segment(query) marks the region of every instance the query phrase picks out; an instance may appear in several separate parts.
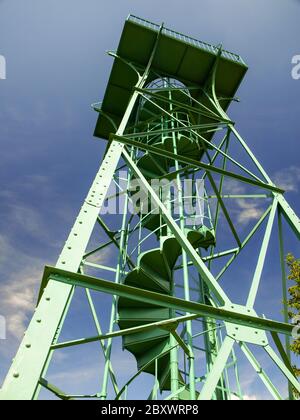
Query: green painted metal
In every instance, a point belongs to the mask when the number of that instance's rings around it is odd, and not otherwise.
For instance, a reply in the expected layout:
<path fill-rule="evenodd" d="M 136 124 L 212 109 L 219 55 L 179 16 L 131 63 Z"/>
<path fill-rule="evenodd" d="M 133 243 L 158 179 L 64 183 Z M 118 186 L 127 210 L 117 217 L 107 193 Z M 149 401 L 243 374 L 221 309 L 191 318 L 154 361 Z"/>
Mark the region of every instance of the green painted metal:
<path fill-rule="evenodd" d="M 201 168 L 207 171 L 207 173 L 211 172 L 227 176 L 247 184 L 253 185 L 261 188 L 275 192 L 283 193 L 283 190 L 271 184 L 266 183 L 249 178 L 245 177 L 242 175 L 228 171 L 226 171 L 220 168 L 206 164 L 184 156 L 177 156 L 173 153 L 168 151 L 164 151 L 164 155 L 168 158 L 178 160 L 179 162 L 188 164 L 198 168 Z M 159 148 L 148 145 L 143 143 L 116 135 L 112 135 L 111 138 L 118 141 L 118 142 L 137 147 L 138 148 L 152 153 L 158 155 L 162 154 Z"/>
<path fill-rule="evenodd" d="M 234 340 L 230 337 L 226 337 L 224 341 L 216 359 L 211 370 L 210 371 L 198 398 L 200 400 L 211 400 L 214 393 L 223 371 L 224 371 L 226 365 L 234 344 Z"/>
<path fill-rule="evenodd" d="M 201 94 L 201 89 L 205 86 L 207 74 L 213 64 L 219 48 L 180 34 L 163 27 L 160 40 L 156 56 L 153 61 L 153 72 L 148 79 L 149 84 L 155 77 L 154 72 L 168 76 L 174 77 L 187 85 L 197 86 L 198 90 L 193 90 L 193 95 L 197 100 Z M 142 69 L 148 61 L 152 51 L 153 44 L 160 27 L 144 20 L 129 16 L 124 27 L 116 54 L 137 68 L 138 64 Z M 117 126 L 126 109 L 135 81 L 136 74 L 131 67 L 124 65 L 124 61 L 115 60 L 102 105 L 101 110 L 110 116 Z M 238 55 L 222 51 L 218 79 L 218 87 L 222 93 L 229 97 L 233 97 L 247 69 L 246 65 Z M 114 128 L 107 119 L 103 120 L 100 115 L 95 131 L 95 135 L 101 138 L 107 138 Z M 199 62 L 203 63 L 200 67 Z M 224 106 L 228 105 L 225 101 Z"/>
<path fill-rule="evenodd" d="M 273 225 L 276 214 L 277 208 L 277 199 L 275 198 L 273 202 L 272 207 L 268 221 L 260 252 L 250 291 L 247 302 L 247 307 L 253 307 L 255 302 L 261 278 L 267 251 L 271 236 L 272 230 Z"/>
<path fill-rule="evenodd" d="M 253 354 L 249 348 L 245 343 L 240 343 L 240 346 L 245 355 L 256 372 L 275 400 L 283 400 L 283 399 L 279 392 L 274 385 Z"/>
<path fill-rule="evenodd" d="M 289 399 L 293 398 L 291 388 L 300 389 L 299 383 L 291 371 L 291 361 L 288 346 L 293 326 L 289 324 L 285 305 L 283 322 L 267 319 L 254 310 L 263 276 L 272 232 L 278 215 L 280 261 L 283 297 L 286 301 L 287 289 L 284 261 L 284 233 L 282 218 L 287 221 L 295 235 L 300 239 L 300 221 L 283 196 L 284 191 L 274 185 L 227 114 L 227 110 L 248 68 L 240 56 L 131 15 L 125 23 L 117 51 L 108 53 L 114 60 L 103 102 L 92 105 L 99 114 L 94 136 L 108 140 L 103 160 L 55 267 L 45 268 L 35 313 L 0 392 L 0 399 L 37 399 L 42 387 L 60 399 L 125 399 L 132 395 L 138 376 L 149 375 L 149 399 L 184 400 L 229 400 L 233 395 L 242 400 L 244 394 L 239 371 L 240 361 L 234 350 L 238 345 L 273 399 L 284 399 L 248 344 L 263 348 L 288 381 Z M 54 351 L 90 344 L 99 343 L 99 355 L 104 367 L 99 372 L 99 390 L 95 393 L 72 395 L 46 380 Z M 265 229 L 246 305 L 236 303 L 224 290 L 222 281 L 243 281 L 230 278 L 228 269 L 234 264 L 239 265 L 239 254 L 247 252 L 266 222 Z M 59 340 L 76 288 L 84 288 L 97 335 L 66 341 Z M 230 205 L 241 200 L 258 200 L 265 205 L 265 210 L 254 226 L 242 231 Z M 124 385 L 118 370 L 113 361 L 113 353 L 119 336 L 123 340 L 124 364 L 130 351 L 138 366 Z M 120 198 L 124 200 L 122 221 L 113 229 L 99 214 L 105 199 Z M 132 216 L 128 210 L 134 198 L 131 187 L 136 179 L 154 208 L 143 213 L 142 207 Z M 192 181 L 191 199 L 203 202 L 203 217 L 190 221 L 185 206 L 186 195 L 183 186 L 185 179 Z M 91 291 L 112 297 L 107 329 L 104 323 L 98 313 Z M 119 254 L 114 264 L 90 260 L 113 246 Z M 253 169 L 232 156 L 231 145 L 234 141 L 240 144 Z M 87 248 L 96 226 L 102 229 L 108 241 Z M 224 192 L 227 181 L 243 185 L 243 192 Z M 175 184 L 178 195 L 170 190 L 164 198 L 164 189 L 171 183 Z M 117 192 L 108 197 L 108 189 L 112 181 L 117 187 Z M 267 333 L 271 333 L 279 356 L 269 344 Z M 205 182 L 202 197 L 196 187 L 199 179 Z M 222 234 L 225 226 L 232 242 L 228 246 Z M 103 273 L 114 275 L 114 281 L 102 278 Z M 118 177 L 118 168 L 126 171 L 126 176 Z M 155 189 L 153 181 L 167 182 Z M 285 349 L 278 335 L 285 335 Z M 91 269 L 99 275 L 89 275 Z"/>
<path fill-rule="evenodd" d="M 175 297 L 160 293 L 148 291 L 137 287 L 128 286 L 123 284 L 119 284 L 96 277 L 89 276 L 58 269 L 54 267 L 46 266 L 44 277 L 49 282 L 54 280 L 60 282 L 94 290 L 99 292 L 103 292 L 146 303 L 159 306 L 162 304 L 168 308 L 184 311 L 203 316 L 212 317 L 219 320 L 232 321 L 240 325 L 244 325 L 251 326 L 255 329 L 278 332 L 276 333 L 291 335 L 294 326 L 292 325 L 255 316 L 253 314 L 253 310 L 245 309 L 248 314 L 252 311 L 252 315 L 247 315 L 241 312 L 238 305 L 232 305 L 227 308 L 211 306 Z M 237 310 L 235 313 L 235 307 Z"/>

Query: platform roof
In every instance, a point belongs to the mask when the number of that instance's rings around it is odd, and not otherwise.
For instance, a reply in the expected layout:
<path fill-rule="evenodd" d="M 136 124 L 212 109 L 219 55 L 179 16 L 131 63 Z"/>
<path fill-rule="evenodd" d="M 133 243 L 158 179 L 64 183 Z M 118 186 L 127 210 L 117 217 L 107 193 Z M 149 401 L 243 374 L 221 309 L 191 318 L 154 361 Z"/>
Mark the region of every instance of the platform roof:
<path fill-rule="evenodd" d="M 202 94 L 201 88 L 206 84 L 219 51 L 219 47 L 198 40 L 166 28 L 163 28 L 158 44 L 157 51 L 153 60 L 152 69 L 161 75 L 179 80 L 187 86 L 199 86 L 199 90 L 195 89 L 191 90 L 191 95 L 199 99 Z M 154 46 L 160 26 L 140 18 L 130 15 L 125 22 L 117 51 L 117 55 L 140 66 L 146 66 Z M 112 68 L 103 101 L 101 105 L 101 110 L 108 115 L 118 126 L 125 111 L 137 80 L 134 71 L 119 59 L 114 59 Z M 233 98 L 247 70 L 247 66 L 240 56 L 226 50 L 222 50 L 216 74 L 216 88 L 217 94 L 225 98 Z M 115 132 L 113 125 L 100 114 L 97 123 L 94 135 L 100 138 L 108 139 L 109 134 Z M 228 109 L 231 99 L 222 101 L 223 108 Z M 149 83 L 158 76 L 152 72 L 149 77 Z"/>

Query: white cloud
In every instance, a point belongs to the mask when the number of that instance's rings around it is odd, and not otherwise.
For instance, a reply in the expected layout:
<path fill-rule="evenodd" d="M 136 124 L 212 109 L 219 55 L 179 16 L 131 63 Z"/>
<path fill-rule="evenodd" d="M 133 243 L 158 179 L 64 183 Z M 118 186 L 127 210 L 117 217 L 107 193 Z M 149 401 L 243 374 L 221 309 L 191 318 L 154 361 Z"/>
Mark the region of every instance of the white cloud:
<path fill-rule="evenodd" d="M 246 225 L 252 221 L 258 220 L 262 215 L 264 211 L 262 207 L 264 200 L 256 199 L 252 199 L 234 198 L 236 199 L 226 199 L 225 206 L 227 204 L 230 215 L 233 215 L 236 219 L 237 223 L 241 225 Z M 238 181 L 231 179 L 227 179 L 224 185 L 223 193 L 226 194 L 238 195 L 242 195 L 247 193 L 246 185 Z M 228 206 L 228 201 L 230 200 L 230 205 Z"/>
<path fill-rule="evenodd" d="M 7 325 L 8 333 L 15 339 L 19 340 L 26 329 L 26 325 L 35 307 L 36 297 L 41 278 L 42 270 L 37 268 L 27 269 L 27 274 L 23 273 L 24 272 L 15 273 L 15 276 L 11 276 L 5 284 L 1 286 L 0 296 L 2 316 L 5 316 Z"/>
<path fill-rule="evenodd" d="M 249 222 L 258 220 L 262 215 L 265 210 L 263 206 L 265 200 L 256 199 L 235 199 L 235 208 L 232 204 L 230 207 L 230 214 L 232 213 L 237 218 L 237 222 L 242 225 L 247 225 Z M 300 167 L 294 166 L 289 166 L 291 167 L 281 169 L 274 174 L 271 178 L 276 185 L 287 192 L 298 192 L 300 183 Z M 247 193 L 247 185 L 232 179 L 227 179 L 224 185 L 224 194 L 232 194 L 241 195 Z"/>
<path fill-rule="evenodd" d="M 62 383 L 66 386 L 75 385 L 73 384 L 80 383 L 82 386 L 82 383 L 86 383 L 91 381 L 99 377 L 98 371 L 94 366 L 90 367 L 85 367 L 78 369 L 73 370 L 71 369 L 53 373 L 49 375 L 49 380 L 54 383 Z M 103 368 L 103 363 L 101 364 L 100 365 L 98 361 L 98 364 L 97 368 Z"/>
<path fill-rule="evenodd" d="M 2 198 L 2 218 L 3 232 L 7 232 L 7 234 L 10 238 L 15 237 L 20 234 L 34 239 L 47 241 L 47 246 L 61 246 L 62 242 L 58 240 L 50 226 L 67 223 L 75 217 L 75 213 L 68 203 L 64 202 L 55 187 L 52 179 L 46 176 L 38 174 L 32 174 L 17 179 L 11 184 L 9 189 L 3 188 L 0 192 L 0 198 Z M 48 202 L 56 203 L 49 207 L 44 204 Z"/>
<path fill-rule="evenodd" d="M 15 223 L 22 228 L 25 232 L 30 234 L 30 235 L 39 237 L 44 236 L 43 234 L 45 225 L 44 224 L 40 212 L 31 207 L 28 207 L 24 205 L 15 204 L 15 205 L 12 204 L 9 206 L 10 210 L 10 216 L 13 223 Z"/>
<path fill-rule="evenodd" d="M 95 253 L 90 255 L 87 259 L 88 262 L 94 263 L 102 265 L 109 263 L 110 259 L 114 254 L 115 249 L 112 249 L 113 244 Z"/>
<path fill-rule="evenodd" d="M 51 228 L 46 215 L 42 212 L 41 207 L 37 207 L 33 204 L 26 197 L 35 195 L 39 190 L 39 198 L 48 200 L 57 198 L 57 193 L 49 181 L 49 178 L 38 174 L 33 174 L 16 179 L 9 189 L 1 189 L 0 194 L 3 203 L 2 232 L 0 236 L 0 263 L 2 268 L 0 279 L 0 314 L 5 316 L 8 330 L 8 338 L 6 347 L 13 347 L 15 340 L 19 340 L 22 336 L 36 303 L 36 297 L 41 280 L 45 260 L 42 253 L 37 257 L 34 248 L 42 239 L 45 243 L 45 254 L 49 263 L 53 256 L 49 249 L 56 247 L 58 256 L 60 244 L 55 244 L 56 238 Z M 62 216 L 52 209 L 52 224 L 56 220 L 62 224 L 64 220 Z M 19 243 L 19 234 L 28 238 L 27 244 Z"/>
<path fill-rule="evenodd" d="M 283 189 L 287 192 L 298 192 L 300 183 L 300 167 L 292 166 L 291 167 L 282 169 L 278 171 L 274 174 L 273 179 L 274 183 L 279 187 Z"/>
<path fill-rule="evenodd" d="M 251 200 L 251 201 L 244 199 L 239 199 L 238 198 L 237 203 L 240 209 L 238 213 L 238 223 L 241 224 L 245 225 L 249 223 L 249 222 L 253 220 L 254 221 L 258 220 L 262 215 L 264 210 L 260 207 L 260 203 L 256 201 Z"/>
<path fill-rule="evenodd" d="M 243 183 L 233 179 L 229 178 L 227 178 L 224 184 L 223 191 L 224 194 L 244 194 L 245 192 L 245 186 Z"/>
<path fill-rule="evenodd" d="M 0 291 L 1 313 L 6 319 L 8 338 L 11 337 L 18 340 L 21 338 L 29 318 L 32 313 L 35 306 L 37 292 L 41 279 L 43 263 L 39 260 L 20 252 L 16 252 L 4 236 L 0 234 L 1 257 L 2 265 L 7 273 L 1 283 Z"/>
<path fill-rule="evenodd" d="M 258 398 L 254 395 L 244 395 L 243 398 L 243 400 L 258 400 Z M 237 401 L 241 399 L 236 396 L 232 394 L 231 396 L 231 400 L 234 400 Z"/>

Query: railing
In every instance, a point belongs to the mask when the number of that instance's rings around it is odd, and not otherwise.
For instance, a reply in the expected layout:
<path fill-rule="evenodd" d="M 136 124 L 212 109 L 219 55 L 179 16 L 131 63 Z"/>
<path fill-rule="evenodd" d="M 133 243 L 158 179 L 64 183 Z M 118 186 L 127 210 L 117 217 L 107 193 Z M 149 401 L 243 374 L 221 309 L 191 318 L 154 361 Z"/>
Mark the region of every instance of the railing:
<path fill-rule="evenodd" d="M 219 50 L 219 46 L 215 46 L 210 44 L 185 35 L 175 31 L 163 27 L 162 33 L 165 35 L 183 42 L 196 47 L 200 49 L 208 52 L 212 54 L 217 55 Z M 151 22 L 133 15 L 129 15 L 128 20 L 135 23 L 148 28 L 155 31 L 159 31 L 160 25 Z M 239 63 L 245 65 L 245 63 L 241 57 L 237 54 L 222 49 L 222 57 L 223 57 L 231 61 Z"/>

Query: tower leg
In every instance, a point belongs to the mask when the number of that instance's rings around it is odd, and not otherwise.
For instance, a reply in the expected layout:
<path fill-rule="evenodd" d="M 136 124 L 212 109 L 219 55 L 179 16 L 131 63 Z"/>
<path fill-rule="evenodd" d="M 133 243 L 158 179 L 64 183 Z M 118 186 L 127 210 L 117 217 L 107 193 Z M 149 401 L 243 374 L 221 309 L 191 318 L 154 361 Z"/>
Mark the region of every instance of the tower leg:
<path fill-rule="evenodd" d="M 44 291 L 20 346 L 19 350 L 13 362 L 0 392 L 0 399 L 7 400 L 15 399 L 30 400 L 36 396 L 41 376 L 47 365 L 50 355 L 49 350 L 57 335 L 58 330 L 61 326 L 63 318 L 73 287 L 69 285 L 50 280 Z M 104 159 L 98 171 L 87 196 L 75 222 L 55 267 L 74 272 L 78 272 L 82 259 L 102 205 L 106 195 L 113 175 L 120 159 L 124 146 L 113 140 L 107 152 L 108 160 Z M 139 93 L 134 93 L 131 99 L 118 131 L 123 133 Z"/>

